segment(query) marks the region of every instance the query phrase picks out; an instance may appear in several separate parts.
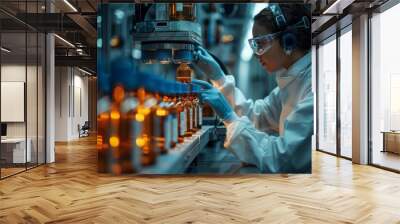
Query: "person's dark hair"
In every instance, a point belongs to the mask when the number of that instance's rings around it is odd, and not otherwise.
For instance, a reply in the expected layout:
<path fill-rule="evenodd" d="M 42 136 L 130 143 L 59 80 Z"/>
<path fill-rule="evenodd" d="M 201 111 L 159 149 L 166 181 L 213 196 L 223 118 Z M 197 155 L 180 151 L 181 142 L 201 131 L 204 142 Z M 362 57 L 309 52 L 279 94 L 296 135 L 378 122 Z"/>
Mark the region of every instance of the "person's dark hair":
<path fill-rule="evenodd" d="M 305 15 L 308 19 L 310 25 L 311 23 L 311 12 L 309 4 L 279 4 L 280 7 L 283 14 L 286 19 L 287 26 L 291 26 L 301 21 Z M 254 17 L 254 22 L 264 27 L 272 33 L 283 31 L 287 28 L 285 27 L 279 28 L 275 22 L 275 18 L 269 7 L 264 9 Z M 300 50 L 307 51 L 311 49 L 311 35 L 310 28 L 307 29 L 304 28 L 300 29 L 289 29 L 296 37 L 296 45 Z M 282 47 L 282 42 L 280 42 L 280 43 Z"/>

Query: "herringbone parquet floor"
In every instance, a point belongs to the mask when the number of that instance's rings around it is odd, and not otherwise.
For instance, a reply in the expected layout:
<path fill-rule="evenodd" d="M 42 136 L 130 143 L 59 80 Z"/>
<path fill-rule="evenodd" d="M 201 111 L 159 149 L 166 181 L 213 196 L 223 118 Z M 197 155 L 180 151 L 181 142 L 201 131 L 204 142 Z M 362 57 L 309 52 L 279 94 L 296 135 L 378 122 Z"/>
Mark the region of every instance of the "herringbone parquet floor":
<path fill-rule="evenodd" d="M 56 163 L 40 167 L 7 179 L 0 181 L 0 223 L 153 223 L 362 223 L 400 223 L 400 175 L 368 166 L 352 165 L 350 161 L 336 158 L 316 151 L 313 155 L 313 175 L 264 175 L 216 177 L 211 176 L 189 177 L 164 176 L 150 177 L 115 177 L 96 173 L 96 153 L 93 137 L 88 139 L 64 145 L 57 145 Z"/>

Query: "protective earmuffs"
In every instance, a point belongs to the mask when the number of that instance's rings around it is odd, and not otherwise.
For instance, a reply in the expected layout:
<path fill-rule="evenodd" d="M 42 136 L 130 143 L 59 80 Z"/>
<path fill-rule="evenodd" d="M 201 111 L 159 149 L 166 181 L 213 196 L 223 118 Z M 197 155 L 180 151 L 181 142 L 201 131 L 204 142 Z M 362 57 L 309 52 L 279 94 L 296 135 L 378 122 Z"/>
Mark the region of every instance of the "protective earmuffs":
<path fill-rule="evenodd" d="M 287 55 L 290 55 L 297 47 L 297 39 L 294 33 L 289 31 L 285 31 L 282 35 L 280 41 L 280 43 L 284 51 Z"/>
<path fill-rule="evenodd" d="M 275 24 L 279 29 L 283 29 L 283 32 L 280 39 L 280 43 L 284 51 L 287 55 L 290 55 L 297 47 L 297 40 L 296 36 L 293 32 L 293 30 L 289 27 L 287 27 L 288 23 L 287 25 L 286 19 L 281 9 L 278 4 L 271 4 L 269 7 L 272 13 L 275 18 Z"/>

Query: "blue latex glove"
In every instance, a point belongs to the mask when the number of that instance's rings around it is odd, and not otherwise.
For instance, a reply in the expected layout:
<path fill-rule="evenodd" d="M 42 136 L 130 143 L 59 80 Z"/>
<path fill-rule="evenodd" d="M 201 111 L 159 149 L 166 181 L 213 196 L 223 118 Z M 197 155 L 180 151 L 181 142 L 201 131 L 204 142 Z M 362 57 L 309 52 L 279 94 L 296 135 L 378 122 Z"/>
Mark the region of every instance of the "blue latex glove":
<path fill-rule="evenodd" d="M 196 51 L 197 56 L 197 60 L 195 61 L 191 64 L 194 69 L 199 71 L 205 75 L 208 78 L 212 80 L 218 80 L 224 77 L 225 75 L 223 71 L 217 61 L 203 48 L 199 46 L 197 52 Z"/>
<path fill-rule="evenodd" d="M 200 98 L 201 102 L 205 102 L 209 104 L 214 110 L 219 117 L 225 122 L 231 122 L 237 119 L 238 118 L 236 114 L 231 107 L 228 102 L 224 95 L 217 89 L 213 87 L 210 83 L 200 80 L 193 79 L 192 82 L 197 85 L 198 85 L 203 88 L 200 92 Z"/>

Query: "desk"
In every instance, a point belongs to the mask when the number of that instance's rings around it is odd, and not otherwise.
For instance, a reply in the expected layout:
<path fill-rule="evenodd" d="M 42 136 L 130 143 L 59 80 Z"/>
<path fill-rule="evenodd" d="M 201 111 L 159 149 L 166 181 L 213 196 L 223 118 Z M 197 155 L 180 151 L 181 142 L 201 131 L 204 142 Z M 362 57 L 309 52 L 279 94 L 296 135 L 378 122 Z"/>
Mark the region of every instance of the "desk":
<path fill-rule="evenodd" d="M 4 139 L 1 139 L 1 148 L 2 152 L 1 153 L 2 159 L 5 159 L 6 163 L 15 163 L 13 164 L 20 163 L 31 162 L 31 148 L 32 142 L 30 138 L 28 138 L 25 143 L 25 138 L 8 138 Z M 25 152 L 25 148 L 26 142 L 28 142 L 27 146 Z"/>
<path fill-rule="evenodd" d="M 380 133 L 383 133 L 383 151 L 381 152 L 390 152 L 398 154 L 400 154 L 400 131 L 385 131 Z"/>

